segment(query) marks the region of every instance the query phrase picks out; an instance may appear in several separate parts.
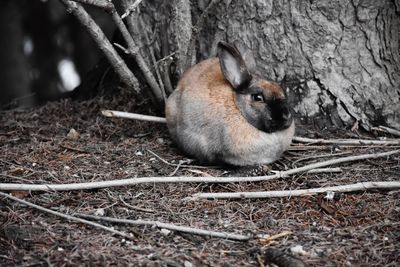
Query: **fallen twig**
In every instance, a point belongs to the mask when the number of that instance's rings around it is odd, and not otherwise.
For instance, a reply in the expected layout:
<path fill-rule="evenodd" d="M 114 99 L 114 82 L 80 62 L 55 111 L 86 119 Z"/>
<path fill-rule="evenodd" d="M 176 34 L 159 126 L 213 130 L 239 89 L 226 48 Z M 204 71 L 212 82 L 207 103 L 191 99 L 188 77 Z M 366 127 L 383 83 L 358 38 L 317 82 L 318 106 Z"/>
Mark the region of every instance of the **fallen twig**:
<path fill-rule="evenodd" d="M 332 157 L 346 155 L 353 153 L 349 151 L 345 151 L 347 152 L 325 154 L 318 155 L 314 155 L 306 157 L 303 157 L 292 162 L 291 165 L 294 166 L 295 166 L 296 163 L 307 160 L 314 159 L 330 157 Z"/>
<path fill-rule="evenodd" d="M 399 136 L 400 136 L 400 131 L 398 130 L 393 129 L 385 126 L 381 126 L 377 127 L 373 127 L 370 129 L 380 131 L 394 135 Z"/>
<path fill-rule="evenodd" d="M 297 137 L 296 135 L 293 139 L 293 141 L 302 143 L 321 144 L 327 144 L 348 145 L 399 145 L 400 143 L 400 139 L 384 140 L 378 140 L 356 139 L 314 139 L 302 137 Z"/>
<path fill-rule="evenodd" d="M 184 226 L 180 226 L 168 223 L 165 223 L 157 221 L 137 219 L 138 220 L 121 219 L 109 217 L 88 215 L 84 214 L 77 213 L 73 215 L 80 217 L 90 219 L 105 221 L 109 222 L 118 223 L 137 225 L 145 225 L 154 226 L 158 228 L 168 229 L 170 230 L 189 233 L 199 235 L 203 235 L 212 237 L 216 237 L 240 241 L 245 241 L 250 240 L 251 236 L 242 235 L 223 232 L 213 231 L 202 229 Z"/>
<path fill-rule="evenodd" d="M 288 236 L 289 235 L 293 233 L 289 231 L 283 231 L 281 233 L 266 237 L 263 237 L 259 238 L 259 242 L 264 246 L 266 246 L 270 245 L 273 241 L 282 237 Z"/>
<path fill-rule="evenodd" d="M 371 189 L 395 189 L 400 188 L 400 181 L 392 181 L 390 182 L 363 182 L 354 184 L 335 186 L 320 188 L 305 189 L 293 190 L 273 191 L 253 192 L 239 192 L 217 193 L 198 193 L 193 195 L 192 199 L 206 198 L 207 199 L 227 199 L 250 198 L 270 198 L 291 197 L 308 195 L 312 195 L 329 192 L 331 191 L 336 192 L 346 192 L 363 191 Z"/>
<path fill-rule="evenodd" d="M 144 121 L 157 122 L 162 123 L 166 123 L 166 122 L 165 118 L 153 116 L 137 114 L 133 113 L 124 112 L 120 111 L 108 110 L 103 110 L 101 111 L 102 115 L 103 115 L 107 117 L 114 117 L 132 119 Z"/>
<path fill-rule="evenodd" d="M 373 154 L 365 154 L 356 156 L 352 156 L 329 160 L 321 162 L 315 163 L 285 171 L 282 171 L 272 175 L 247 177 L 190 177 L 186 176 L 170 177 L 152 177 L 132 178 L 116 180 L 83 183 L 61 184 L 26 184 L 4 183 L 0 183 L 0 191 L 22 191 L 26 190 L 35 191 L 60 191 L 83 190 L 124 186 L 148 183 L 154 184 L 159 183 L 223 183 L 246 182 L 250 182 L 267 181 L 288 176 L 294 174 L 311 170 L 341 163 L 369 159 L 374 159 L 382 157 L 386 157 L 400 153 L 400 150 L 393 150 L 391 151 Z"/>
<path fill-rule="evenodd" d="M 135 240 L 131 235 L 115 230 L 109 227 L 107 227 L 101 224 L 93 222 L 83 219 L 66 214 L 48 209 L 43 207 L 24 200 L 15 197 L 9 194 L 4 193 L 0 191 L 0 196 L 7 198 L 20 203 L 24 204 L 28 206 L 44 212 L 49 213 L 53 215 L 61 217 L 68 220 L 77 222 L 85 224 L 108 231 L 116 235 L 118 235 L 131 240 Z"/>

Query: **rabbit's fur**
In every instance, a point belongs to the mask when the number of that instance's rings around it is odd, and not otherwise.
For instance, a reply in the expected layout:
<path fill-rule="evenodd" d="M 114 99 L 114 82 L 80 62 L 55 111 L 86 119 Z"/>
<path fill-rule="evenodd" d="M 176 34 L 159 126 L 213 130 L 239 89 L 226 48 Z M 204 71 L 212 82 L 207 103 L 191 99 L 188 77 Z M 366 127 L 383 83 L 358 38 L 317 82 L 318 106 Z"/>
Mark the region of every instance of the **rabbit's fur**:
<path fill-rule="evenodd" d="M 279 85 L 262 79 L 250 73 L 237 47 L 221 41 L 218 45 L 218 58 L 207 59 L 193 66 L 182 75 L 177 87 L 167 100 L 166 107 L 166 116 L 168 128 L 173 138 L 180 148 L 188 154 L 206 162 L 215 163 L 224 163 L 241 166 L 270 163 L 278 159 L 281 155 L 290 145 L 294 132 L 294 123 L 283 91 Z"/>

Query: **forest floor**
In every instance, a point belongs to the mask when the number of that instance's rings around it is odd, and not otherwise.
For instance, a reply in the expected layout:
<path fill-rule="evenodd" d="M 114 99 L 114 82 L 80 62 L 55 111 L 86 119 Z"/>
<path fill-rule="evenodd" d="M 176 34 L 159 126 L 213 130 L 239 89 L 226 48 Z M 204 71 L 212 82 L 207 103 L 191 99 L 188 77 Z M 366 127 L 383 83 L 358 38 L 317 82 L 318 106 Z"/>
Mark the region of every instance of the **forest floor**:
<path fill-rule="evenodd" d="M 156 227 L 98 222 L 130 235 L 129 239 L 111 233 L 102 229 L 49 214 L 0 196 L 0 266 L 262 266 L 266 266 L 264 253 L 269 247 L 297 257 L 311 266 L 400 266 L 400 190 L 372 190 L 364 192 L 338 193 L 331 199 L 327 199 L 325 194 L 310 196 L 261 199 L 220 200 L 188 199 L 192 194 L 204 192 L 258 191 L 300 189 L 349 184 L 368 181 L 400 181 L 400 154 L 387 157 L 339 164 L 342 172 L 319 174 L 301 173 L 270 181 L 230 183 L 172 183 L 146 184 L 90 190 L 30 192 L 18 191 L 11 192 L 13 196 L 46 208 L 66 214 L 86 214 L 118 218 L 151 220 L 204 229 L 253 236 L 249 241 L 236 241 L 162 229 Z M 174 145 L 164 124 L 101 117 L 100 110 L 105 109 L 145 112 L 145 103 L 133 104 L 129 95 L 111 97 L 98 97 L 90 101 L 76 102 L 65 100 L 50 103 L 29 111 L 0 112 L 0 183 L 57 184 L 102 181 L 136 177 L 175 176 L 250 176 L 271 174 L 271 170 L 285 170 L 333 158 L 393 150 L 395 146 L 343 146 L 294 143 L 281 160 L 271 165 L 251 168 L 209 167 L 193 162 L 187 167 L 187 159 Z M 304 128 L 296 134 L 311 137 L 354 137 L 358 134 L 350 130 L 320 131 Z M 274 240 L 266 241 L 267 236 L 276 236 Z M 67 134 L 74 128 L 78 134 Z"/>

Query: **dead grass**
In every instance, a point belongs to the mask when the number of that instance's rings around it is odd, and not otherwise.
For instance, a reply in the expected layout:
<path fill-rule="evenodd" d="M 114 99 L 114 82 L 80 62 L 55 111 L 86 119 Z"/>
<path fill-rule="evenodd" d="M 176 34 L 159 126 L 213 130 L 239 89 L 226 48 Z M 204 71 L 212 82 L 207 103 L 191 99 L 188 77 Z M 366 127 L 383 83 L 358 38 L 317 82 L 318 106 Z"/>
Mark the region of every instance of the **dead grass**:
<path fill-rule="evenodd" d="M 104 210 L 106 216 L 133 219 L 147 219 L 219 231 L 258 235 L 274 235 L 288 230 L 293 233 L 272 242 L 270 246 L 287 251 L 300 244 L 306 252 L 300 257 L 311 266 L 398 266 L 400 246 L 400 191 L 375 191 L 337 195 L 334 200 L 327 201 L 322 195 L 305 197 L 259 200 L 200 200 L 195 202 L 182 200 L 196 192 L 246 191 L 297 189 L 369 181 L 398 181 L 400 172 L 400 156 L 396 155 L 389 158 L 342 164 L 343 172 L 331 174 L 299 174 L 288 178 L 267 182 L 228 184 L 159 184 L 86 191 L 34 193 L 14 192 L 15 196 L 45 207 L 69 214 L 76 212 L 90 214 Z M 126 95 L 77 103 L 65 100 L 24 112 L 12 111 L 0 113 L 0 182 L 27 183 L 70 183 L 150 176 L 165 176 L 173 173 L 176 167 L 166 164 L 149 152 L 151 150 L 168 162 L 176 163 L 185 158 L 173 145 L 164 125 L 120 119 L 101 118 L 99 111 L 104 108 L 139 112 L 144 110 L 145 103 L 138 105 L 127 100 L 132 96 Z M 9 266 L 169 266 L 207 266 L 258 266 L 257 255 L 263 247 L 257 238 L 246 243 L 173 232 L 166 234 L 153 227 L 113 225 L 117 229 L 134 235 L 136 241 L 128 241 L 85 225 L 74 223 L 39 212 L 5 199 L 0 199 L 0 266 Z M 380 146 L 339 148 L 327 145 L 316 149 L 294 150 L 287 153 L 283 159 L 271 166 L 275 170 L 296 167 L 323 160 L 311 156 L 345 152 L 351 154 L 381 152 L 391 149 Z M 245 175 L 263 175 L 269 173 L 269 166 L 237 169 L 223 168 L 179 168 L 175 175 L 211 175 L 216 176 Z M 79 138 L 71 139 L 66 136 L 72 127 L 79 133 Z M 342 136 L 346 131 L 329 134 Z M 312 135 L 308 129 L 302 130 Z"/>

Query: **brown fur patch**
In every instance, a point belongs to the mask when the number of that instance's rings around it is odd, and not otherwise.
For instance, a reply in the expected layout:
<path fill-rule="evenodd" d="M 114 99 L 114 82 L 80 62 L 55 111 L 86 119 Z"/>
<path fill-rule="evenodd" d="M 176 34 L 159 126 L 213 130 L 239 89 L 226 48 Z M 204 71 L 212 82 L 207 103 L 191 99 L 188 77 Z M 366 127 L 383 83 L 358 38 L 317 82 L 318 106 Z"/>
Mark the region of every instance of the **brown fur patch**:
<path fill-rule="evenodd" d="M 283 90 L 279 85 L 273 82 L 265 81 L 266 80 L 262 80 L 260 81 L 259 82 L 259 86 L 263 88 L 264 90 L 268 92 L 268 95 L 273 96 L 274 96 L 279 99 L 284 99 L 285 97 Z"/>

